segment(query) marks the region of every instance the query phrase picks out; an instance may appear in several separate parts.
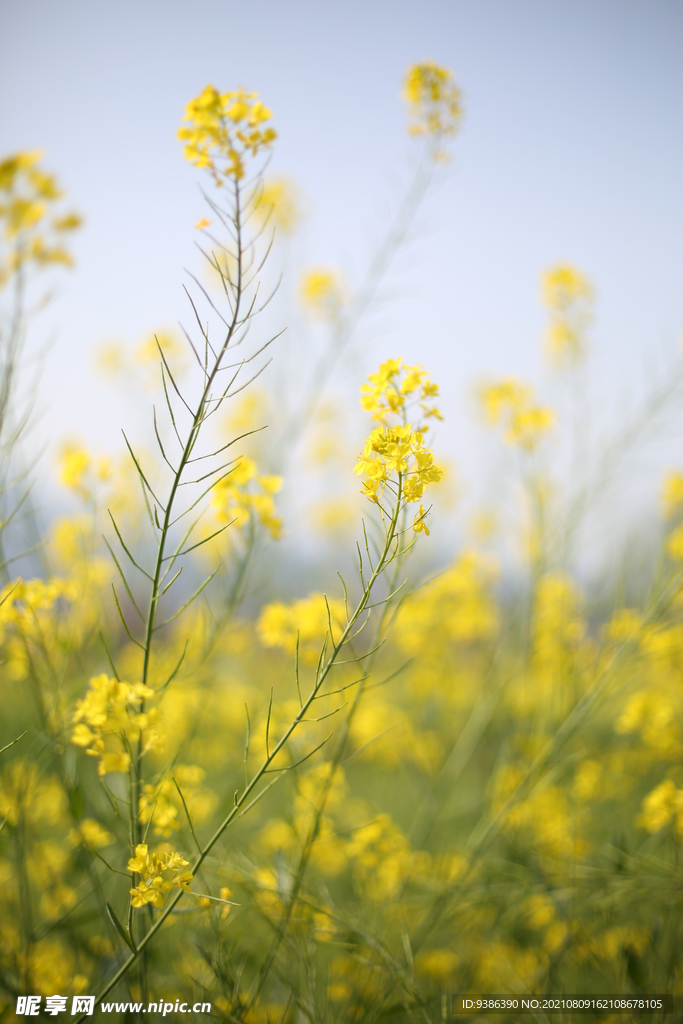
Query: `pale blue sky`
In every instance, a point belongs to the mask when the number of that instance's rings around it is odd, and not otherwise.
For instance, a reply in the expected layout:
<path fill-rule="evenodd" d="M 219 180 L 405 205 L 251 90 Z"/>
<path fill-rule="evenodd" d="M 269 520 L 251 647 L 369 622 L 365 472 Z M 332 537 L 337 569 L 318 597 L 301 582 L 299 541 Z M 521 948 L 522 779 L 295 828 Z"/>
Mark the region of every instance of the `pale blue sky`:
<path fill-rule="evenodd" d="M 637 388 L 642 369 L 673 358 L 683 325 L 682 190 L 683 6 L 676 0 L 435 0 L 423 6 L 401 0 L 347 0 L 343 3 L 121 0 L 116 5 L 95 0 L 5 0 L 0 11 L 0 144 L 2 151 L 40 147 L 87 223 L 75 246 L 79 264 L 35 329 L 39 340 L 55 331 L 56 342 L 46 363 L 41 401 L 50 403 L 43 434 L 91 437 L 95 446 L 117 447 L 120 424 L 134 413 L 92 374 L 92 351 L 103 337 L 136 341 L 147 331 L 186 316 L 182 268 L 193 263 L 194 223 L 202 213 L 195 171 L 183 162 L 175 135 L 186 101 L 210 81 L 223 90 L 242 84 L 259 91 L 272 108 L 279 137 L 271 169 L 297 179 L 312 211 L 296 250 L 310 263 L 339 263 L 351 281 L 361 269 L 409 151 L 399 90 L 406 65 L 429 57 L 452 69 L 466 93 L 467 117 L 448 180 L 424 210 L 422 239 L 399 260 L 389 283 L 392 295 L 404 295 L 384 312 L 368 346 L 366 366 L 396 352 L 425 363 L 442 383 L 446 420 L 442 443 L 472 473 L 466 394 L 473 375 L 512 372 L 539 378 L 543 315 L 538 304 L 538 274 L 559 259 L 573 261 L 593 278 L 598 291 L 594 376 L 608 405 L 614 389 Z"/>

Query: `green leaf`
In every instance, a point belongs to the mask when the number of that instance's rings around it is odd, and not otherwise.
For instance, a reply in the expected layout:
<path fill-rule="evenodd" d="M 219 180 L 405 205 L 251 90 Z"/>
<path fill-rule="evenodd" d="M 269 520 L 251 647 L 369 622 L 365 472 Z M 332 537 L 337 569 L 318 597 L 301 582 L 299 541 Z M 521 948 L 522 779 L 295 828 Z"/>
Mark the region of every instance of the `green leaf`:
<path fill-rule="evenodd" d="M 123 940 L 133 953 L 137 953 L 135 946 L 127 930 L 122 926 L 109 902 L 106 902 L 106 910 L 112 922 Z"/>

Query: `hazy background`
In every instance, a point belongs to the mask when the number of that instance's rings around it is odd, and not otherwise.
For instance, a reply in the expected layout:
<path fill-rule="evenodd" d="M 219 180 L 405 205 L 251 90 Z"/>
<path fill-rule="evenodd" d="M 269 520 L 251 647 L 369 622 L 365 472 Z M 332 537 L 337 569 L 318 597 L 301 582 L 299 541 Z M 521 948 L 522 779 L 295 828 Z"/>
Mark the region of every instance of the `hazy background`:
<path fill-rule="evenodd" d="M 195 265 L 193 224 L 204 213 L 195 170 L 183 161 L 176 133 L 186 102 L 210 81 L 223 91 L 241 84 L 258 91 L 272 108 L 279 137 L 270 172 L 291 176 L 299 185 L 310 213 L 287 258 L 291 264 L 339 264 L 353 285 L 385 223 L 411 157 L 399 87 L 408 64 L 430 58 L 452 69 L 466 96 L 467 117 L 447 179 L 422 210 L 419 237 L 395 264 L 385 293 L 393 299 L 360 337 L 360 358 L 345 362 L 338 379 L 342 394 L 354 394 L 363 373 L 390 354 L 425 363 L 442 386 L 444 415 L 439 444 L 459 465 L 465 481 L 481 475 L 481 457 L 470 412 L 471 381 L 484 374 L 542 377 L 540 341 L 545 317 L 538 301 L 539 272 L 551 263 L 569 259 L 593 278 L 598 294 L 591 381 L 608 420 L 676 357 L 683 323 L 682 192 L 683 6 L 676 0 L 451 0 L 419 5 L 401 0 L 326 4 L 307 2 L 124 2 L 5 0 L 0 8 L 0 138 L 2 152 L 39 147 L 87 223 L 74 244 L 78 267 L 61 281 L 57 298 L 34 327 L 33 344 L 53 343 L 44 363 L 36 441 L 81 438 L 96 450 L 119 449 L 120 427 L 139 416 L 126 394 L 102 381 L 93 370 L 95 349 L 106 338 L 136 343 L 147 331 L 188 319 L 182 268 Z M 676 460 L 681 434 L 670 433 L 638 469 L 653 495 L 660 466 Z"/>

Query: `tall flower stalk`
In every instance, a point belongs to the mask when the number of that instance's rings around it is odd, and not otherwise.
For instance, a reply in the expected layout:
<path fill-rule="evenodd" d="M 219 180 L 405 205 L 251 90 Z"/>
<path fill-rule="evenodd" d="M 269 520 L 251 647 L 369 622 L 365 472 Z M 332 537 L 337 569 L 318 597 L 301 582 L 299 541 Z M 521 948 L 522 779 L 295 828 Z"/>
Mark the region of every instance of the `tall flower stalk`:
<path fill-rule="evenodd" d="M 188 340 L 200 369 L 201 383 L 194 401 L 181 389 L 159 344 L 168 440 L 154 409 L 154 431 L 167 477 L 165 490 L 152 479 L 127 437 L 126 444 L 140 481 L 156 550 L 150 564 L 134 555 L 113 515 L 114 540 L 108 545 L 127 598 L 113 586 L 114 599 L 125 633 L 141 654 L 140 679 L 132 685 L 121 680 L 112 661 L 113 678 L 99 676 L 75 711 L 72 741 L 98 759 L 100 776 L 127 771 L 129 779 L 131 883 L 127 922 L 123 925 L 110 905 L 107 912 L 131 953 L 100 993 L 98 1002 L 138 963 L 141 992 L 146 992 L 145 950 L 186 891 L 216 844 L 233 821 L 248 812 L 277 780 L 313 755 L 327 740 L 295 761 L 287 754 L 291 738 L 300 727 L 338 714 L 345 704 L 328 713 L 311 717 L 316 702 L 335 693 L 331 678 L 342 651 L 349 646 L 350 662 L 367 663 L 352 707 L 358 706 L 369 667 L 381 642 L 403 559 L 426 526 L 427 512 L 421 504 L 410 529 L 405 524 L 408 503 L 420 501 L 426 486 L 442 476 L 425 442 L 423 425 L 412 431 L 405 410 L 415 404 L 422 419 L 440 415 L 430 400 L 439 393 L 420 367 L 407 367 L 392 359 L 370 378 L 373 398 L 363 395 L 363 406 L 384 424 L 373 432 L 356 468 L 366 476 L 362 490 L 379 512 L 380 539 L 373 544 L 365 533 L 364 556 L 359 548 L 359 588 L 355 601 L 343 580 L 345 612 L 341 624 L 334 624 L 328 606 L 328 627 L 313 675 L 307 685 L 295 659 L 295 680 L 300 708 L 275 741 L 271 735 L 272 687 L 265 734 L 265 759 L 234 794 L 233 805 L 209 840 L 199 841 L 182 792 L 174 779 L 197 851 L 191 863 L 175 851 L 162 856 L 150 851 L 146 840 L 155 815 L 145 783 L 145 754 L 163 746 L 161 698 L 180 668 L 185 652 L 166 679 L 157 678 L 153 654 L 162 629 L 180 616 L 213 579 L 216 569 L 174 610 L 168 596 L 182 571 L 185 557 L 230 527 L 230 520 L 208 537 L 195 535 L 203 507 L 243 464 L 228 451 L 238 439 L 205 453 L 201 443 L 207 421 L 264 368 L 242 380 L 244 368 L 263 353 L 272 338 L 241 359 L 233 356 L 262 305 L 257 305 L 259 264 L 256 238 L 247 237 L 246 224 L 262 197 L 260 173 L 248 178 L 249 163 L 275 141 L 270 112 L 255 94 L 243 91 L 221 94 L 209 86 L 188 105 L 180 135 L 189 161 L 206 170 L 228 204 L 208 199 L 211 210 L 231 236 L 231 245 L 204 254 L 220 275 L 230 316 L 219 314 L 224 330 L 216 343 L 191 300 L 202 344 Z M 377 607 L 382 608 L 370 647 L 359 652 L 360 639 Z M 129 577 L 130 565 L 147 582 L 146 606 L 136 599 L 137 584 Z M 350 721 L 348 717 L 330 769 L 332 778 L 344 747 Z M 389 585 L 377 600 L 372 596 L 391 566 Z M 391 427 L 386 421 L 396 413 L 400 422 Z M 245 767 L 251 739 L 248 724 Z M 147 918 L 134 912 L 146 910 Z"/>

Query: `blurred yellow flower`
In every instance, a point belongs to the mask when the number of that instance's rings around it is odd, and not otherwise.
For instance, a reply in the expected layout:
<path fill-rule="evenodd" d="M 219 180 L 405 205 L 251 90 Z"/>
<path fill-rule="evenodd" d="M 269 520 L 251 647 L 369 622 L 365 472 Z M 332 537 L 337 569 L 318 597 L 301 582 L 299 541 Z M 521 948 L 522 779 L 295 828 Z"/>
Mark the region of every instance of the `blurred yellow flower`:
<path fill-rule="evenodd" d="M 467 644 L 492 635 L 498 625 L 498 613 L 493 589 L 498 577 L 498 566 L 495 559 L 473 551 L 464 551 L 455 563 L 423 589 L 409 598 L 401 608 L 396 633 L 399 646 L 411 656 L 432 648 L 437 639 L 449 642 Z"/>
<path fill-rule="evenodd" d="M 468 531 L 474 540 L 480 543 L 490 541 L 498 531 L 499 525 L 498 516 L 494 509 L 482 507 L 474 512 L 470 517 L 468 523 Z"/>
<path fill-rule="evenodd" d="M 306 598 L 295 601 L 290 605 L 280 602 L 271 603 L 263 608 L 257 624 L 257 630 L 262 641 L 267 647 L 279 647 L 293 654 L 298 643 L 302 660 L 312 663 L 317 659 L 322 642 L 329 628 L 328 607 L 333 630 L 337 639 L 346 623 L 346 613 L 343 601 L 326 597 L 320 593 L 312 593 Z"/>
<path fill-rule="evenodd" d="M 230 432 L 244 433 L 260 426 L 267 415 L 269 410 L 269 396 L 265 390 L 255 385 L 240 394 L 230 406 L 224 421 L 226 430 Z"/>
<path fill-rule="evenodd" d="M 404 79 L 403 96 L 408 105 L 408 113 L 412 120 L 409 126 L 409 132 L 414 135 L 430 135 L 437 145 L 435 156 L 443 157 L 440 147 L 441 140 L 454 137 L 458 133 L 464 114 L 461 91 L 454 81 L 451 71 L 431 61 L 427 61 L 410 66 Z"/>
<path fill-rule="evenodd" d="M 86 490 L 84 483 L 92 462 L 90 454 L 84 449 L 70 446 L 66 446 L 62 453 L 60 471 L 60 480 L 67 488 L 83 494 Z"/>
<path fill-rule="evenodd" d="M 314 319 L 322 322 L 337 320 L 346 301 L 346 291 L 340 273 L 336 270 L 321 268 L 316 268 L 305 272 L 302 276 L 300 283 L 299 294 L 301 303 Z"/>
<path fill-rule="evenodd" d="M 255 214 L 262 223 L 266 222 L 284 234 L 292 234 L 303 219 L 303 215 L 300 198 L 296 187 L 289 179 L 283 178 L 265 179 L 261 190 L 255 198 Z"/>
<path fill-rule="evenodd" d="M 672 779 L 666 779 L 647 795 L 643 801 L 641 814 L 638 819 L 638 824 L 652 834 L 670 823 L 674 822 L 678 833 L 683 835 L 683 790 L 678 789 Z"/>
<path fill-rule="evenodd" d="M 535 406 L 517 409 L 512 413 L 505 436 L 506 442 L 513 445 L 518 445 L 529 451 L 533 450 L 545 434 L 552 429 L 556 420 L 555 413 L 549 407 Z"/>
<path fill-rule="evenodd" d="M 106 830 L 101 824 L 94 819 L 89 818 L 81 821 L 76 828 L 71 829 L 69 833 L 69 840 L 74 847 L 82 843 L 82 844 L 93 849 L 97 849 L 105 847 L 112 844 L 115 840 L 114 835 Z"/>
<path fill-rule="evenodd" d="M 672 471 L 667 474 L 664 480 L 662 488 L 662 508 L 664 517 L 668 519 L 680 513 L 683 513 L 683 472 L 677 471 Z"/>
<path fill-rule="evenodd" d="M 32 265 L 37 268 L 56 263 L 71 266 L 74 260 L 64 245 L 64 237 L 81 226 L 81 218 L 77 213 L 53 214 L 54 206 L 63 196 L 54 176 L 41 169 L 38 165 L 43 153 L 39 151 L 21 151 L 0 161 L 0 237 L 7 243 L 7 253 L 0 252 L 0 288 L 23 266 Z"/>
<path fill-rule="evenodd" d="M 666 550 L 669 557 L 673 560 L 679 562 L 683 562 L 683 522 L 668 536 L 666 543 Z"/>
<path fill-rule="evenodd" d="M 488 422 L 492 424 L 502 423 L 505 429 L 504 438 L 508 444 L 517 445 L 532 452 L 541 439 L 554 425 L 556 418 L 554 411 L 550 408 L 534 404 L 532 387 L 513 378 L 506 378 L 496 383 L 484 386 L 479 391 L 479 398 Z"/>
<path fill-rule="evenodd" d="M 460 962 L 460 956 L 449 949 L 433 949 L 419 952 L 415 958 L 415 969 L 418 974 L 422 974 L 437 982 L 441 985 L 445 985 L 454 978 L 456 970 Z"/>
<path fill-rule="evenodd" d="M 502 417 L 527 404 L 532 394 L 532 389 L 527 385 L 514 378 L 506 378 L 496 383 L 482 387 L 479 393 L 479 397 L 487 419 L 490 424 L 498 424 Z"/>
<path fill-rule="evenodd" d="M 352 502 L 343 497 L 320 500 L 310 506 L 310 517 L 315 528 L 324 533 L 329 533 L 333 534 L 350 530 L 355 524 L 357 520 L 356 510 Z"/>
<path fill-rule="evenodd" d="M 549 311 L 550 322 L 546 331 L 546 345 L 549 356 L 556 366 L 575 365 L 585 353 L 585 333 L 593 318 L 594 289 L 588 278 L 572 264 L 557 264 L 543 273 L 541 280 L 541 293 L 543 303 Z"/>
<path fill-rule="evenodd" d="M 574 794 L 577 800 L 582 801 L 587 801 L 593 799 L 600 791 L 600 783 L 603 770 L 599 762 L 592 759 L 586 759 L 579 764 L 576 770 L 574 781 Z"/>
<path fill-rule="evenodd" d="M 283 480 L 280 476 L 259 474 L 255 461 L 243 456 L 233 470 L 216 484 L 212 491 L 212 507 L 218 521 L 222 523 L 231 523 L 238 529 L 245 529 L 251 523 L 260 523 L 270 534 L 273 539 L 279 539 L 282 531 L 282 520 L 277 516 L 274 496 L 281 488 Z"/>
<path fill-rule="evenodd" d="M 167 838 L 182 825 L 178 817 L 184 813 L 177 786 L 181 789 L 183 797 L 195 824 L 200 824 L 211 814 L 215 806 L 216 797 L 213 791 L 201 788 L 206 773 L 201 767 L 194 765 L 176 764 L 171 773 L 172 777 L 168 775 L 155 785 L 145 784 L 139 800 L 139 819 L 144 825 L 151 821 L 155 834 Z"/>
<path fill-rule="evenodd" d="M 177 381 L 184 375 L 188 368 L 188 361 L 187 346 L 173 330 L 160 330 L 146 336 L 137 346 L 134 354 L 137 362 L 150 371 L 145 380 L 145 386 L 151 389 L 163 386 L 159 367 L 162 362 L 162 356 L 174 377 Z"/>
<path fill-rule="evenodd" d="M 107 341 L 101 343 L 98 347 L 95 353 L 95 365 L 98 371 L 108 376 L 116 376 L 122 373 L 125 369 L 127 358 L 127 354 L 124 345 L 116 341 Z"/>

